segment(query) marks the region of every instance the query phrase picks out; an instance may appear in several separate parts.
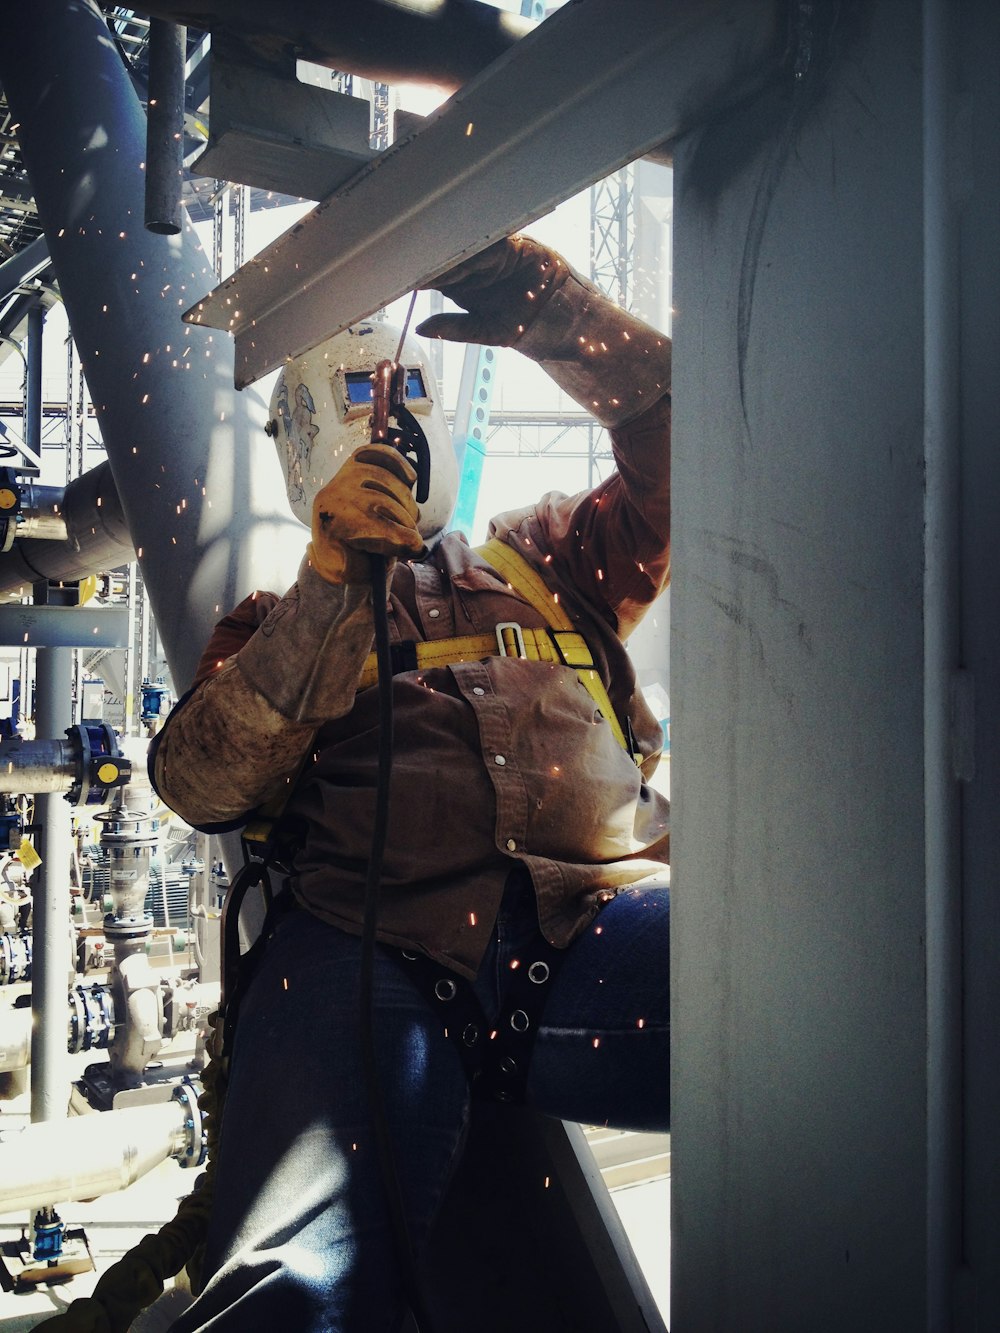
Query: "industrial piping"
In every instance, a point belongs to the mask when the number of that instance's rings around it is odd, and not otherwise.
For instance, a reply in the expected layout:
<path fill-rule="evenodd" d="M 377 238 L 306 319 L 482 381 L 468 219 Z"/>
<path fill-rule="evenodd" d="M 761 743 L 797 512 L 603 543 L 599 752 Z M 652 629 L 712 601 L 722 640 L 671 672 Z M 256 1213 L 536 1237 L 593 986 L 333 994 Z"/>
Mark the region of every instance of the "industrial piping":
<path fill-rule="evenodd" d="M 188 1081 L 178 1086 L 169 1102 L 133 1107 L 30 1125 L 18 1133 L 6 1136 L 0 1147 L 0 1213 L 29 1210 L 50 1204 L 52 1200 L 67 1201 L 87 1200 L 124 1189 L 171 1156 L 185 1167 L 197 1167 L 204 1159 L 201 1118 L 197 1105 L 198 1086 Z"/>

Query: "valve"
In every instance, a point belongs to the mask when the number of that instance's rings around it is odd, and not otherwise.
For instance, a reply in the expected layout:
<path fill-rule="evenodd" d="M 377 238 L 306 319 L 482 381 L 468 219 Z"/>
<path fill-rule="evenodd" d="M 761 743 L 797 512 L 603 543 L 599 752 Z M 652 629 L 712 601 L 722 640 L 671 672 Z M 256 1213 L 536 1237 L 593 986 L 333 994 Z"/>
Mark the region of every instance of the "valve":
<path fill-rule="evenodd" d="M 147 679 L 141 685 L 141 722 L 148 723 L 154 721 L 160 717 L 164 710 L 164 699 L 169 697 L 169 689 L 160 678 L 154 684 Z"/>
<path fill-rule="evenodd" d="M 32 1223 L 33 1239 L 32 1256 L 36 1262 L 52 1265 L 56 1265 L 62 1256 L 65 1227 L 61 1218 L 54 1208 L 44 1208 L 37 1212 Z"/>
<path fill-rule="evenodd" d="M 104 805 L 111 790 L 127 785 L 131 777 L 131 762 L 121 754 L 114 731 L 109 724 L 98 720 L 85 720 L 78 725 L 66 729 L 66 733 L 73 748 L 77 767 L 74 784 L 65 798 L 73 805 Z"/>

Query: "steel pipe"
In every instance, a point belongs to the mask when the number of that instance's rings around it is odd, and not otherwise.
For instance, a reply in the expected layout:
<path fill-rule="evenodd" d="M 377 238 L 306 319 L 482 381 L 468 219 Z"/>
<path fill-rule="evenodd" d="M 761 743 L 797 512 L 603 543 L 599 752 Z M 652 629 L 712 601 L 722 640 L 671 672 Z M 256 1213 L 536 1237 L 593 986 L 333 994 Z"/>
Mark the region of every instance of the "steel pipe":
<path fill-rule="evenodd" d="M 18 540 L 31 537 L 47 540 L 65 541 L 68 535 L 65 516 L 63 511 L 65 487 L 44 486 L 36 484 L 32 479 L 21 482 L 21 498 L 17 524 Z"/>
<path fill-rule="evenodd" d="M 74 755 L 74 748 L 68 740 L 38 740 L 24 742 L 19 747 L 0 754 L 0 794 L 35 794 L 65 793 L 70 791 L 78 777 L 78 751 Z M 2 611 L 8 608 L 0 608 L 0 623 L 2 623 Z"/>
<path fill-rule="evenodd" d="M 64 490 L 60 510 L 66 533 L 64 541 L 38 535 L 17 539 L 11 551 L 0 555 L 0 594 L 19 597 L 30 596 L 33 584 L 40 580 L 69 581 L 129 563 L 135 559 L 135 553 L 109 463 L 104 462 L 70 482 Z"/>
<path fill-rule="evenodd" d="M 71 964 L 67 930 L 71 910 L 70 875 L 72 852 L 72 809 L 63 796 L 50 792 L 39 799 L 42 862 L 37 871 L 33 895 L 33 933 L 34 943 L 31 1002 L 34 1023 L 31 1046 L 32 1081 L 31 1092 L 31 1120 L 63 1122 L 68 1107 L 70 1076 L 65 1031 L 66 996 Z M 36 724 L 43 734 L 58 735 L 72 726 L 73 650 L 65 648 L 47 648 L 36 653 Z M 41 1202 L 53 1202 L 53 1195 Z"/>
<path fill-rule="evenodd" d="M 24 1069 L 30 1064 L 32 1021 L 31 1011 L 26 1008 L 17 1009 L 8 1008 L 0 1012 L 0 1073 Z"/>
<path fill-rule="evenodd" d="M 16 1134 L 7 1134 L 0 1146 L 0 1213 L 17 1212 L 57 1203 L 91 1199 L 126 1188 L 168 1158 L 186 1153 L 191 1133 L 185 1124 L 190 1115 L 188 1105 L 173 1099 L 164 1103 L 89 1114 L 46 1124 L 32 1124 Z"/>
<path fill-rule="evenodd" d="M 145 210 L 145 226 L 152 233 L 175 236 L 181 231 L 183 216 L 181 201 L 183 178 L 183 148 L 187 27 L 160 19 L 151 19 L 149 33 L 149 73 L 148 88 Z"/>

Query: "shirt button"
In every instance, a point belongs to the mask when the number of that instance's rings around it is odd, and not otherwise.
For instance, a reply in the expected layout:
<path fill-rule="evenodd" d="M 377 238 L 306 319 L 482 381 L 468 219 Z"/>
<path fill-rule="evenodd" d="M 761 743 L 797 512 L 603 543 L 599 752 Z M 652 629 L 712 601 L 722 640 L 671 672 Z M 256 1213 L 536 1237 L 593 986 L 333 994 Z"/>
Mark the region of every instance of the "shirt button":
<path fill-rule="evenodd" d="M 485 694 L 485 690 L 481 687 L 473 687 L 473 693 L 478 696 L 482 696 Z"/>
<path fill-rule="evenodd" d="M 506 760 L 505 756 L 501 754 L 494 755 L 494 761 L 496 765 L 501 766 L 506 765 Z"/>
<path fill-rule="evenodd" d="M 509 851 L 515 851 L 517 846 L 515 839 L 511 838 L 506 841 L 506 846 Z"/>
<path fill-rule="evenodd" d="M 428 612 L 429 618 L 438 618 L 440 614 L 440 610 L 437 608 L 431 608 Z"/>

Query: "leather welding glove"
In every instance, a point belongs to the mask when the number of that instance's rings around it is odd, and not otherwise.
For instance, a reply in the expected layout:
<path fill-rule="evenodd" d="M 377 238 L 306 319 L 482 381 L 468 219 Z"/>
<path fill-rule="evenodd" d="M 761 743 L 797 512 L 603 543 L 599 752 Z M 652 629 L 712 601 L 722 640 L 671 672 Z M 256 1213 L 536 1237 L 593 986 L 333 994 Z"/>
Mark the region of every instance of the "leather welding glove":
<path fill-rule="evenodd" d="M 366 583 L 370 577 L 368 554 L 396 557 L 416 556 L 425 544 L 416 526 L 420 512 L 410 489 L 417 477 L 409 462 L 391 446 L 380 444 L 368 444 L 358 447 L 315 498 L 312 515 L 312 540 L 307 551 L 310 562 L 320 577 L 330 584 Z"/>
<path fill-rule="evenodd" d="M 420 335 L 513 348 L 539 364 L 560 387 L 605 426 L 615 428 L 631 422 L 671 391 L 671 340 L 618 306 L 570 266 L 560 255 L 530 238 L 516 235 L 502 240 L 453 268 L 431 285 L 469 312 L 437 314 L 423 321 L 416 330 Z"/>
<path fill-rule="evenodd" d="M 563 258 L 529 237 L 517 235 L 499 241 L 453 268 L 431 285 L 466 310 L 468 314 L 442 313 L 424 320 L 415 330 L 420 335 L 494 346 L 513 346 L 568 277 L 571 270 Z"/>

